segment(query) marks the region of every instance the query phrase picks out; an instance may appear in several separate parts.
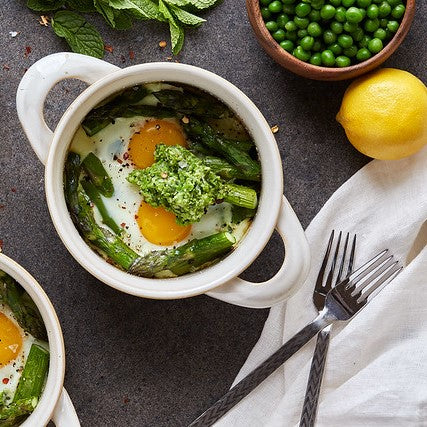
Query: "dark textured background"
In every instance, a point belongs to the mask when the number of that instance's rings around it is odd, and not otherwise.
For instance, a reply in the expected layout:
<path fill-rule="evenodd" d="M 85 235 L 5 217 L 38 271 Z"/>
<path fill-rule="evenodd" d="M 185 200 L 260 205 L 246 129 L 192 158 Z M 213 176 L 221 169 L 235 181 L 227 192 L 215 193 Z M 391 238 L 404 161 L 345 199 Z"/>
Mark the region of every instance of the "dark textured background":
<path fill-rule="evenodd" d="M 0 66 L 1 136 L 0 143 L 0 237 L 4 242 L 4 252 L 26 267 L 45 288 L 56 309 L 62 325 L 67 351 L 67 370 L 65 384 L 74 402 L 83 426 L 180 426 L 188 423 L 226 391 L 258 338 L 269 311 L 240 308 L 203 296 L 177 301 L 155 301 L 140 299 L 120 293 L 95 280 L 74 261 L 60 241 L 51 222 L 44 197 L 44 169 L 32 151 L 19 124 L 15 108 L 15 92 L 25 69 L 45 55 L 68 49 L 67 45 L 38 23 L 38 16 L 27 9 L 24 0 L 1 0 Z M 332 193 L 369 160 L 353 149 L 335 119 L 347 82 L 327 83 L 305 80 L 286 71 L 274 63 L 257 44 L 247 19 L 244 0 L 225 0 L 224 4 L 204 15 L 209 21 L 196 31 L 188 31 L 185 47 L 178 60 L 208 69 L 231 81 L 246 93 L 260 109 L 271 125 L 279 125 L 281 131 L 276 135 L 283 161 L 286 194 L 305 228 Z M 112 32 L 101 20 L 93 19 L 101 30 L 106 43 L 114 47 L 113 53 L 106 52 L 105 59 L 122 67 L 144 62 L 168 60 L 169 50 L 159 50 L 158 41 L 168 38 L 167 28 L 162 24 L 141 22 L 128 32 Z M 406 40 L 386 65 L 405 69 L 426 80 L 426 27 L 427 3 L 422 0 L 418 2 L 415 19 Z M 275 235 L 262 255 L 245 274 L 246 278 L 259 281 L 270 277 L 280 265 L 282 249 L 281 241 Z M 53 127 L 66 108 L 84 86 L 75 82 L 57 84 L 46 104 L 47 121 Z M 10 37 L 8 31 L 19 31 L 17 38 Z M 135 60 L 130 60 L 129 51 L 135 51 Z M 25 55 L 27 46 L 31 47 L 31 53 Z"/>

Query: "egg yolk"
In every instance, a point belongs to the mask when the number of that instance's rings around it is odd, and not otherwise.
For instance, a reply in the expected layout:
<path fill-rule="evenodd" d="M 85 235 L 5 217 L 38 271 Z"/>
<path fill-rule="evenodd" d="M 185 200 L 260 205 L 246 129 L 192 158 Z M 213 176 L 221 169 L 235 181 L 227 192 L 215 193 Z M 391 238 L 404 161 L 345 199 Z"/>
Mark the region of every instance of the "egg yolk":
<path fill-rule="evenodd" d="M 137 168 L 142 169 L 152 165 L 154 162 L 154 153 L 155 149 L 158 144 L 187 146 L 186 141 L 183 133 L 180 127 L 175 123 L 164 120 L 154 119 L 146 122 L 132 137 L 129 143 L 129 155 L 131 160 Z"/>
<path fill-rule="evenodd" d="M 20 331 L 18 327 L 6 316 L 2 313 L 0 313 L 0 367 L 7 364 L 16 358 L 20 352 L 22 345 L 22 336 Z"/>
<path fill-rule="evenodd" d="M 183 226 L 176 223 L 176 218 L 174 214 L 166 210 L 162 207 L 154 207 L 142 201 L 138 211 L 136 220 L 143 236 L 150 242 L 157 245 L 169 245 L 182 240 L 187 237 L 191 230 L 191 226 Z"/>

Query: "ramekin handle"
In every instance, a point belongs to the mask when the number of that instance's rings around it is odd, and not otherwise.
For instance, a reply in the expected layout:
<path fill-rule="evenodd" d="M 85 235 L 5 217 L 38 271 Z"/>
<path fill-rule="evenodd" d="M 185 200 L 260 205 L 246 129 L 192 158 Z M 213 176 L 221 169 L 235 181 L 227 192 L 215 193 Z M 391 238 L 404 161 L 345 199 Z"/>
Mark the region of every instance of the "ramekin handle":
<path fill-rule="evenodd" d="M 119 70 L 119 67 L 95 58 L 79 54 L 63 52 L 46 56 L 35 63 L 27 70 L 18 87 L 16 101 L 18 116 L 22 126 L 33 149 L 41 162 L 45 164 L 47 159 L 49 148 L 53 138 L 53 133 L 44 120 L 44 106 L 45 100 L 51 88 L 59 81 L 70 78 L 75 78 L 90 84 L 115 71 Z"/>
<path fill-rule="evenodd" d="M 260 283 L 254 283 L 246 281 L 237 277 L 207 293 L 207 295 L 226 302 L 244 307 L 257 308 L 267 308 L 287 299 L 293 294 L 304 281 L 308 273 L 310 261 L 310 254 L 308 244 L 303 230 L 296 215 L 288 201 L 283 197 L 281 209 L 276 227 L 284 242 L 285 250 L 284 262 L 276 275 L 267 281 Z"/>
<path fill-rule="evenodd" d="M 52 416 L 52 420 L 57 427 L 80 427 L 80 422 L 78 418 L 77 414 L 71 400 L 67 392 L 64 388 L 60 397 L 58 401 Z"/>

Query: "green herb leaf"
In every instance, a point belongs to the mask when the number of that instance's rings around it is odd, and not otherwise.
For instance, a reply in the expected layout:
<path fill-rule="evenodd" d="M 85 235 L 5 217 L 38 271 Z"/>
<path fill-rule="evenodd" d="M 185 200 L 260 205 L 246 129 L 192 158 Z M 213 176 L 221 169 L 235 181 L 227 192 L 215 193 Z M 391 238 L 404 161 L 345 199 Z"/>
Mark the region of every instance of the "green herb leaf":
<path fill-rule="evenodd" d="M 116 27 L 115 20 L 114 10 L 109 4 L 107 0 L 94 0 L 94 5 L 96 9 L 104 18 L 108 25 L 114 28 Z"/>
<path fill-rule="evenodd" d="M 93 0 L 66 0 L 66 6 L 77 11 L 85 13 L 94 12 L 96 11 Z"/>
<path fill-rule="evenodd" d="M 176 22 L 173 15 L 169 10 L 167 6 L 163 1 L 164 0 L 159 0 L 159 11 L 163 16 L 169 23 L 171 38 L 172 51 L 174 55 L 178 54 L 182 48 L 184 41 L 184 31 L 179 22 Z"/>
<path fill-rule="evenodd" d="M 65 38 L 71 49 L 75 52 L 80 53 L 99 58 L 102 58 L 104 54 L 104 44 L 98 31 L 81 16 L 76 13 L 69 11 L 58 11 L 52 20 L 52 26 L 56 34 L 60 37 Z"/>
<path fill-rule="evenodd" d="M 115 28 L 119 30 L 127 30 L 131 28 L 132 28 L 132 18 L 126 11 L 122 11 L 114 9 L 114 19 L 116 27 Z"/>
<path fill-rule="evenodd" d="M 173 5 L 172 4 L 179 7 L 184 7 L 192 4 L 190 0 L 166 0 L 166 1 L 169 5 Z"/>
<path fill-rule="evenodd" d="M 131 10 L 136 17 L 140 19 L 153 19 L 161 21 L 165 21 L 164 20 L 159 12 L 159 8 L 153 1 L 149 0 L 109 0 L 109 3 L 112 8 L 119 10 L 127 9 Z"/>
<path fill-rule="evenodd" d="M 63 6 L 64 2 L 64 0 L 28 0 L 27 3 L 27 7 L 31 9 L 31 10 L 43 12 L 48 11 L 56 10 Z"/>
<path fill-rule="evenodd" d="M 178 7 L 171 4 L 169 6 L 171 11 L 172 11 L 174 16 L 182 23 L 189 26 L 195 26 L 193 27 L 199 26 L 204 22 L 206 22 L 206 20 L 197 16 Z"/>
<path fill-rule="evenodd" d="M 215 6 L 221 2 L 223 0 L 188 0 L 188 4 L 200 10 L 207 9 Z"/>

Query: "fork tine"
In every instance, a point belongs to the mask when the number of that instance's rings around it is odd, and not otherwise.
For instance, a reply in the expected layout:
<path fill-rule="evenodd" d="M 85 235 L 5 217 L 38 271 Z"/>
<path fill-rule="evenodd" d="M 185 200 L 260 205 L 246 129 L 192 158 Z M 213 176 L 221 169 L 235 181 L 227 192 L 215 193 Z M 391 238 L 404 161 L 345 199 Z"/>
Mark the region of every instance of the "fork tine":
<path fill-rule="evenodd" d="M 336 265 L 339 252 L 342 234 L 342 231 L 340 231 L 338 238 L 334 255 L 330 269 L 325 284 L 325 291 L 329 291 L 331 289 L 332 285 L 332 281 L 335 270 Z"/>
<path fill-rule="evenodd" d="M 388 252 L 388 249 L 385 249 L 363 265 L 356 270 L 348 277 L 349 283 L 347 287 L 351 287 L 356 281 L 360 281 L 380 265 L 382 264 Z"/>
<path fill-rule="evenodd" d="M 382 275 L 382 274 L 392 266 L 396 265 L 399 262 L 394 260 L 393 256 L 390 256 L 384 260 L 369 276 L 363 279 L 353 281 L 351 285 L 355 288 L 353 292 L 355 293 L 360 292 Z"/>
<path fill-rule="evenodd" d="M 381 285 L 386 285 L 392 281 L 400 272 L 403 268 L 396 262 L 389 266 L 389 267 L 383 274 L 383 275 L 378 278 L 373 285 L 368 288 L 358 299 L 358 302 L 366 303 L 368 299 L 375 291 L 379 289 Z"/>
<path fill-rule="evenodd" d="M 316 281 L 315 288 L 318 289 L 322 286 L 324 275 L 329 257 L 334 237 L 335 232 L 332 230 L 328 243 L 327 250 L 326 250 L 324 258 Z"/>
<path fill-rule="evenodd" d="M 345 241 L 344 246 L 343 252 L 339 269 L 335 283 L 335 285 L 339 283 L 341 280 L 341 278 L 344 266 L 347 249 L 349 238 L 349 233 L 347 233 Z"/>
<path fill-rule="evenodd" d="M 357 235 L 354 235 L 352 246 L 350 254 L 349 263 L 348 265 L 347 276 L 350 275 L 353 269 L 354 260 L 355 256 L 356 240 Z"/>

